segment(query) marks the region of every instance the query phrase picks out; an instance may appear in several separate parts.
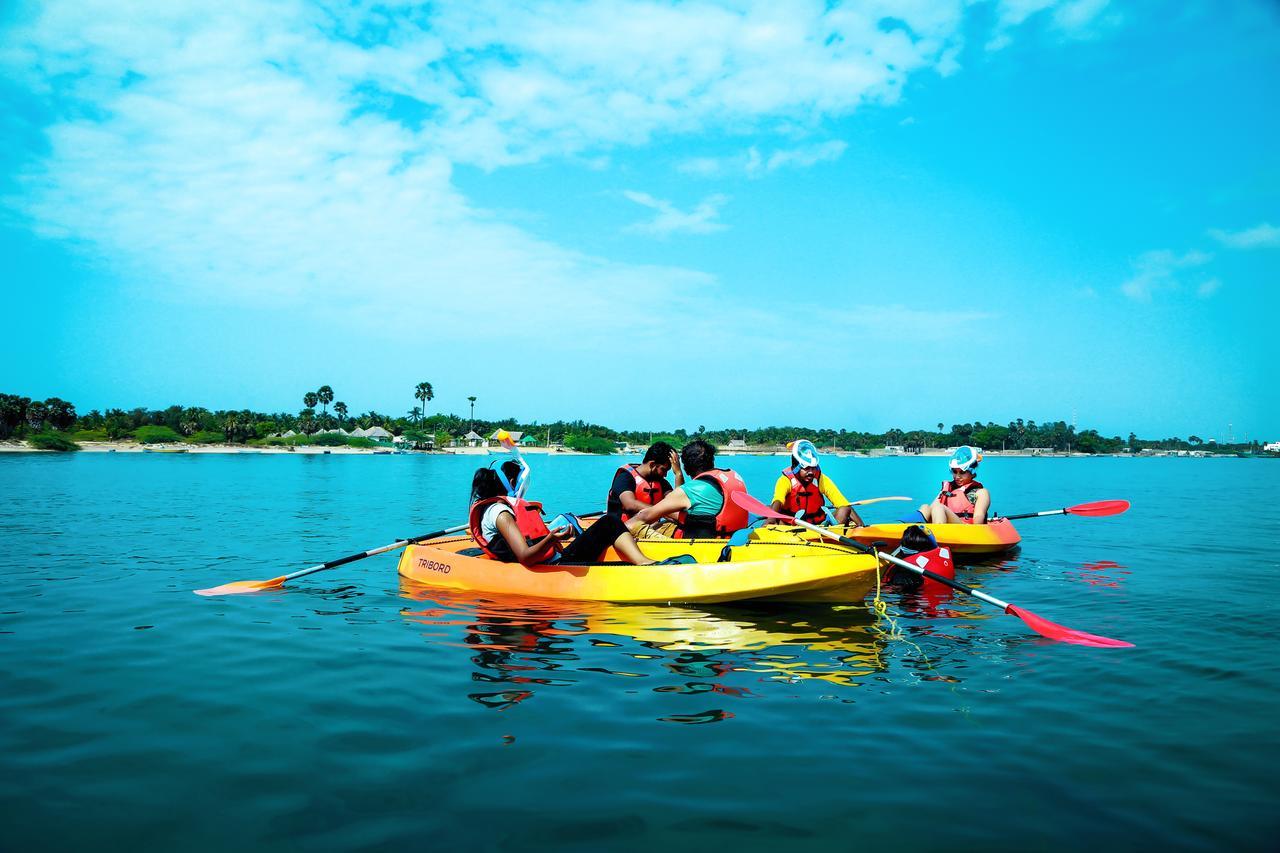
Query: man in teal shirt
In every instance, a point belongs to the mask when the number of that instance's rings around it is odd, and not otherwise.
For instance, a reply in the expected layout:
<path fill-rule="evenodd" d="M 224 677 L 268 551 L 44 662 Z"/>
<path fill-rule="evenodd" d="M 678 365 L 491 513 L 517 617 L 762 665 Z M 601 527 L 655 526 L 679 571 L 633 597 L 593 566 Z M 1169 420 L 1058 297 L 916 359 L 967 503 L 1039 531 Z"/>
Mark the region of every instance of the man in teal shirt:
<path fill-rule="evenodd" d="M 734 491 L 746 491 L 745 485 L 736 472 L 715 467 L 716 448 L 704 440 L 696 439 L 682 448 L 681 459 L 688 478 L 655 505 L 647 507 L 632 517 L 628 525 L 636 539 L 664 535 L 665 531 L 653 527 L 654 522 L 664 518 L 680 521 L 684 538 L 726 538 L 734 532 L 747 526 L 749 520 L 747 512 L 730 499 Z"/>

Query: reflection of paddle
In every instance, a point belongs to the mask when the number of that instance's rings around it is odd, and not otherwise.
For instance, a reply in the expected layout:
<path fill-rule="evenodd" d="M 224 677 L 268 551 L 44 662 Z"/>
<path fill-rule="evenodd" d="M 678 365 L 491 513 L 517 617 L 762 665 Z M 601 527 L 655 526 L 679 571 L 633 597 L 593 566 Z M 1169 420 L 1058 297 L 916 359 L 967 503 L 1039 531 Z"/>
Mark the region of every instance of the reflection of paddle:
<path fill-rule="evenodd" d="M 733 492 L 732 498 L 740 507 L 757 516 L 787 520 L 802 527 L 809 529 L 853 549 L 869 553 L 876 553 L 879 558 L 949 587 L 968 594 L 999 608 L 1004 612 L 1022 619 L 1033 631 L 1048 638 L 1081 645 L 1099 647 L 1132 647 L 1131 643 L 1082 632 L 1059 625 L 1028 611 L 899 558 L 878 551 L 854 540 L 839 535 L 830 530 L 796 519 L 774 510 L 745 492 Z"/>
<path fill-rule="evenodd" d="M 999 517 L 1008 520 L 1067 514 L 1091 517 L 1099 517 L 1120 514 L 1130 509 L 1130 502 L 1123 500 L 1106 500 L 1081 504 L 1066 508 L 1003 516 Z"/>
<path fill-rule="evenodd" d="M 281 587 L 285 582 L 318 572 L 338 567 L 352 562 L 426 540 L 467 529 L 468 525 L 464 524 L 420 536 L 398 541 L 378 548 L 358 553 L 282 576 L 263 581 L 238 581 L 207 589 L 195 590 L 196 594 L 207 596 L 234 594 L 263 591 Z"/>

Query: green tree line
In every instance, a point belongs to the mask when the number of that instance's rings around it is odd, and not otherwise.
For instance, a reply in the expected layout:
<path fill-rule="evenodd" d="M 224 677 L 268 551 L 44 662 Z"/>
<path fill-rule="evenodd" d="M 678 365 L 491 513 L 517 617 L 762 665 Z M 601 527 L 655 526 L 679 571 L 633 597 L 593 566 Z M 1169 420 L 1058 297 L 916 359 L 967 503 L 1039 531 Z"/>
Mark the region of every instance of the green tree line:
<path fill-rule="evenodd" d="M 303 408 L 297 412 L 258 412 L 247 409 L 217 410 L 196 406 L 173 405 L 162 409 L 140 407 L 79 413 L 73 403 L 54 396 L 42 401 L 18 395 L 0 394 L 0 440 L 55 434 L 74 440 L 176 440 L 236 443 L 257 442 L 290 430 L 307 436 L 340 427 L 348 430 L 377 426 L 419 442 L 433 441 L 440 446 L 473 430 L 486 437 L 499 428 L 523 432 L 540 444 L 550 442 L 600 453 L 619 442 L 643 445 L 661 439 L 679 447 L 693 438 L 703 438 L 721 447 L 738 438 L 750 445 L 776 446 L 803 436 L 819 446 L 866 451 L 896 444 L 912 449 L 972 444 L 987 450 L 1042 448 L 1058 452 L 1111 453 L 1120 451 L 1213 449 L 1219 452 L 1257 452 L 1258 442 L 1212 445 L 1197 436 L 1156 438 L 1105 436 L 1093 429 L 1078 430 L 1063 421 L 1044 423 L 1021 419 L 1005 424 L 975 422 L 908 430 L 893 428 L 881 433 L 800 425 L 707 430 L 703 425 L 692 431 L 682 428 L 666 431 L 628 430 L 583 421 L 525 422 L 515 418 L 473 419 L 449 413 L 425 414 L 425 404 L 434 397 L 429 383 L 420 383 L 412 390 L 417 405 L 405 416 L 392 416 L 372 410 L 352 416 L 346 403 L 336 400 L 329 385 L 302 395 Z"/>

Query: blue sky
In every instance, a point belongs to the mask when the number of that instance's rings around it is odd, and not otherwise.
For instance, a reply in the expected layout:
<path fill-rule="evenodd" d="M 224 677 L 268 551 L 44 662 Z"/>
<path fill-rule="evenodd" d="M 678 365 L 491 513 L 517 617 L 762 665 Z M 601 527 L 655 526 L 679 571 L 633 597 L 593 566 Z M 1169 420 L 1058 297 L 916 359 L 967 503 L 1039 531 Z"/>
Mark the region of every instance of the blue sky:
<path fill-rule="evenodd" d="M 463 412 L 474 393 L 479 415 L 531 419 L 581 418 L 634 428 L 806 424 L 872 430 L 986 419 L 1068 420 L 1120 434 L 1280 438 L 1274 381 L 1280 254 L 1280 14 L 1272 3 L 1168 4 L 1034 0 L 977 3 L 475 2 L 449 4 L 254 2 L 148 5 L 117 2 L 11 3 L 0 8 L 0 268 L 10 320 L 0 342 L 0 389 L 92 407 L 183 404 L 293 411 L 305 391 L 327 382 L 354 411 L 407 412 L 417 381 L 434 383 L 434 410 Z"/>

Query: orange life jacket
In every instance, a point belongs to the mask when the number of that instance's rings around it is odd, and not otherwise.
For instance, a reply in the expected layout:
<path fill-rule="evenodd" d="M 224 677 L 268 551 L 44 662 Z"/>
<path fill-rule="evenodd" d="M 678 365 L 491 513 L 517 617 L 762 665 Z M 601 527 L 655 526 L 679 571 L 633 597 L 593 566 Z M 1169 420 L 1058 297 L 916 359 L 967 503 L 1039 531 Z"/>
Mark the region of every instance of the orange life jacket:
<path fill-rule="evenodd" d="M 524 536 L 527 543 L 531 544 L 547 536 L 551 532 L 542 518 L 542 503 L 505 496 L 500 496 L 476 502 L 471 507 L 469 513 L 469 527 L 472 538 L 485 554 L 494 559 L 509 562 L 514 560 L 514 556 L 505 540 L 499 537 L 498 541 L 492 543 L 482 535 L 481 525 L 483 516 L 488 507 L 496 503 L 506 504 L 512 511 L 519 531 Z M 558 549 L 558 543 L 555 549 L 548 552 L 548 555 Z"/>
<path fill-rule="evenodd" d="M 793 468 L 789 467 L 781 472 L 790 482 L 790 490 L 784 503 L 784 511 L 793 516 L 803 511 L 803 520 L 813 523 L 825 522 L 826 515 L 823 510 L 824 500 L 821 490 L 821 473 L 820 468 L 811 483 L 806 484 L 797 477 Z"/>
<path fill-rule="evenodd" d="M 747 491 L 745 484 L 737 473 L 729 469 L 712 469 L 698 475 L 695 479 L 711 483 L 721 494 L 723 499 L 721 509 L 715 516 L 705 515 L 688 515 L 682 519 L 683 531 L 683 538 L 727 538 L 735 532 L 748 526 L 749 514 L 731 498 L 734 493 Z"/>
<path fill-rule="evenodd" d="M 626 464 L 617 469 L 615 476 L 619 472 L 625 471 L 631 474 L 635 482 L 633 492 L 637 500 L 642 503 L 651 506 L 656 504 L 667 494 L 662 480 L 654 481 L 647 480 L 638 473 L 638 465 Z M 607 512 L 620 514 L 622 521 L 627 521 L 630 516 L 622 507 L 620 501 L 612 496 L 612 487 L 605 506 Z"/>
<path fill-rule="evenodd" d="M 956 484 L 954 480 L 943 482 L 937 499 L 950 509 L 965 523 L 973 523 L 975 500 L 973 493 L 985 487 L 976 479 L 962 488 Z M 988 507 L 988 517 L 994 515 Z"/>

